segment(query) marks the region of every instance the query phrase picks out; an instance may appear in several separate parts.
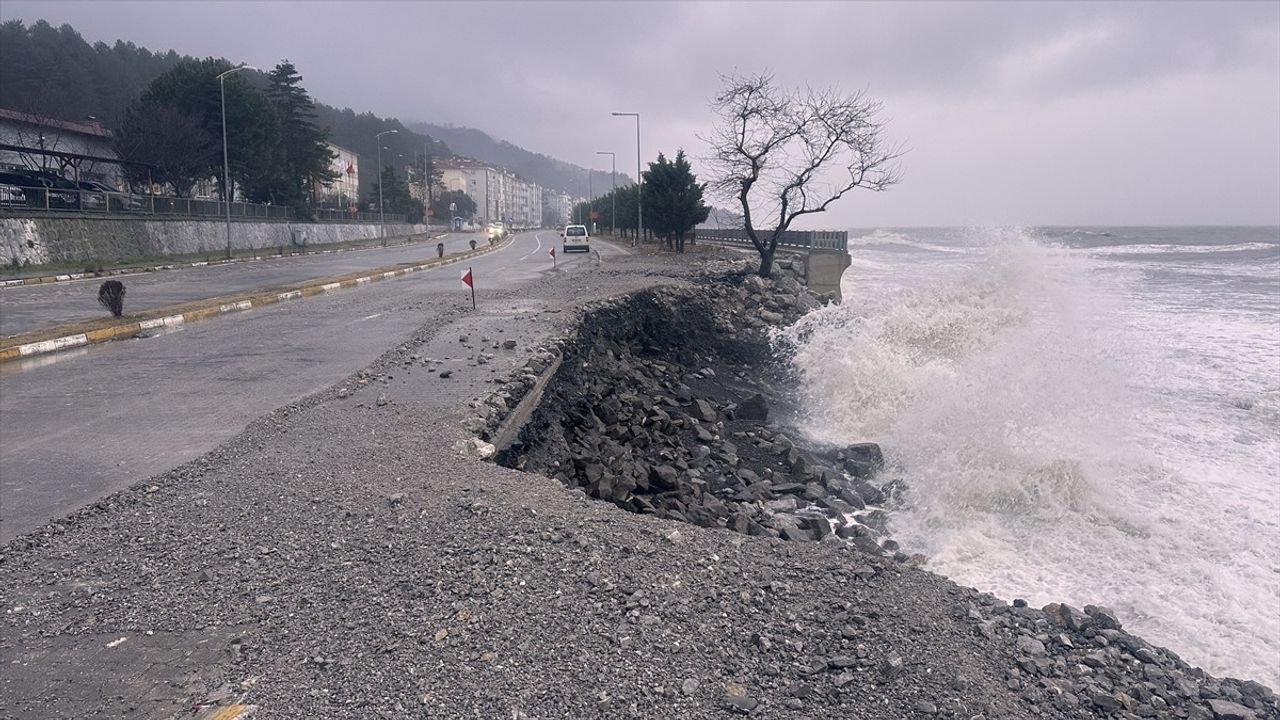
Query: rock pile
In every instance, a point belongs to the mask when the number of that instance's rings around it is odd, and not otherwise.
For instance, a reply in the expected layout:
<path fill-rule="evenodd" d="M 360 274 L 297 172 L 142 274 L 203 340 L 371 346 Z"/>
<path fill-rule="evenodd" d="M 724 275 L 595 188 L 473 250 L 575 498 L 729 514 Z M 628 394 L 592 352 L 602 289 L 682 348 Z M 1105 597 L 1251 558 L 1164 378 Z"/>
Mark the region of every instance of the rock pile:
<path fill-rule="evenodd" d="M 1199 668 L 1190 667 L 1175 654 L 1125 632 L 1115 614 L 1104 607 L 1086 605 L 1082 611 L 1067 604 L 1052 603 L 1036 610 L 1020 599 L 1007 604 L 991 595 L 966 588 L 967 598 L 952 609 L 956 617 L 970 620 L 979 634 L 991 642 L 1013 641 L 1016 652 L 1005 675 L 1008 688 L 1021 692 L 1030 701 L 1047 693 L 1056 709 L 1068 715 L 1134 718 L 1190 718 L 1198 720 L 1255 720 L 1280 717 L 1280 698 L 1259 682 L 1213 678 Z"/>
<path fill-rule="evenodd" d="M 629 510 L 754 535 L 767 535 L 792 540 L 847 542 L 870 552 L 896 551 L 891 541 L 878 541 L 884 530 L 884 491 L 867 481 L 883 462 L 878 446 L 869 443 L 843 448 L 807 448 L 768 423 L 771 402 L 786 401 L 789 372 L 770 346 L 766 329 L 793 320 L 819 304 L 801 283 L 788 263 L 774 280 L 743 274 L 720 277 L 692 288 L 656 288 L 589 308 L 574 335 L 557 341 L 562 361 L 516 444 L 497 459 L 503 464 L 552 476 L 566 485 Z M 535 365 L 488 401 L 488 407 L 513 408 L 537 379 Z M 535 355 L 536 366 L 549 367 L 549 359 Z"/>

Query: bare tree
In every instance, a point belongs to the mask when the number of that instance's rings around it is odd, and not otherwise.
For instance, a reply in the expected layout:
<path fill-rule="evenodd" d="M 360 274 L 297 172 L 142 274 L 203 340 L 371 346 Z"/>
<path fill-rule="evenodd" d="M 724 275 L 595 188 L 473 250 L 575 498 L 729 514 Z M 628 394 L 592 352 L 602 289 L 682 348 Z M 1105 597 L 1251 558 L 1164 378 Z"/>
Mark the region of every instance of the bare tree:
<path fill-rule="evenodd" d="M 709 186 L 720 196 L 741 203 L 744 229 L 761 257 L 759 275 L 769 277 L 780 237 L 798 217 L 823 211 L 853 189 L 882 191 L 900 180 L 896 160 L 903 153 L 898 146 L 886 146 L 882 137 L 884 125 L 876 119 L 883 106 L 860 91 L 845 95 L 836 89 L 787 91 L 776 87 L 772 74 L 764 73 L 750 76 L 724 75 L 722 91 L 711 102 L 719 118 L 707 142 L 711 145 Z"/>

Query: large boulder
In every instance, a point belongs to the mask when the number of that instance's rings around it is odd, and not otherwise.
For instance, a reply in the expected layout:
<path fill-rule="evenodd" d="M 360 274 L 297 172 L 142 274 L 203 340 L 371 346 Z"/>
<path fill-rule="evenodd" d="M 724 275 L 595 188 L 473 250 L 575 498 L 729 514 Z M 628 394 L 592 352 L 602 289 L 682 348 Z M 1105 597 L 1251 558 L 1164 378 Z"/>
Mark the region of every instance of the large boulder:
<path fill-rule="evenodd" d="M 769 409 L 767 402 L 762 394 L 757 393 L 753 396 L 745 400 L 740 404 L 735 412 L 735 417 L 740 420 L 745 420 L 760 423 L 767 421 Z"/>

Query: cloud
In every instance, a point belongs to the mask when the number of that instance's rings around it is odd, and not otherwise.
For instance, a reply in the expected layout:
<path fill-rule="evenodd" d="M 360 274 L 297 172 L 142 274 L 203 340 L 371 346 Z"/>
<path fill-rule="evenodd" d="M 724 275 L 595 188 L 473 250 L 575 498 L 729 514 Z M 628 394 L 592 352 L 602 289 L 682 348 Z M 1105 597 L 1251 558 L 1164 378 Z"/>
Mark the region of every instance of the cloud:
<path fill-rule="evenodd" d="M 72 23 L 89 40 L 125 38 L 154 49 L 220 55 L 262 66 L 288 56 L 298 65 L 312 94 L 325 102 L 402 117 L 473 126 L 517 144 L 577 163 L 602 167 L 596 150 L 615 150 L 620 166 L 634 167 L 634 126 L 610 111 L 642 111 L 646 157 L 683 147 L 695 159 L 705 151 L 696 137 L 712 124 L 707 100 L 717 89 L 721 72 L 771 69 L 784 84 L 864 88 L 885 102 L 891 137 L 911 145 L 904 183 L 883 195 L 854 197 L 821 223 L 936 224 L 956 222 L 1280 222 L 1280 3 L 955 3 L 729 3 L 404 3 L 392 2 L 136 3 L 5 0 L 4 16 Z M 1185 163 L 1203 168 L 1212 182 L 1187 182 Z"/>

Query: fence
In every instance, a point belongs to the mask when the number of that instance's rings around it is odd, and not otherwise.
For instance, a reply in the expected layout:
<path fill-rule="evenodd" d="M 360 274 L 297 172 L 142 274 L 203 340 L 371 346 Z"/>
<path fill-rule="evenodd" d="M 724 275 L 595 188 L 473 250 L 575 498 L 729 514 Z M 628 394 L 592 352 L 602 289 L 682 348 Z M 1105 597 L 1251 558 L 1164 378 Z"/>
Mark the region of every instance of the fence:
<path fill-rule="evenodd" d="M 220 200 L 120 193 L 107 191 L 0 185 L 0 212 L 7 214 L 30 213 L 77 213 L 166 216 L 173 217 L 226 217 L 228 204 Z M 289 220 L 293 218 L 292 207 L 240 202 L 231 202 L 231 218 L 278 220 Z"/>
<path fill-rule="evenodd" d="M 779 236 L 778 247 L 806 249 L 827 249 L 847 251 L 848 235 L 847 231 L 820 230 L 812 231 L 786 230 Z M 698 241 L 707 241 L 741 245 L 752 245 L 751 240 L 744 229 L 700 229 L 696 232 Z M 757 237 L 764 241 L 768 238 L 772 231 L 766 230 L 757 230 Z"/>
<path fill-rule="evenodd" d="M 384 221 L 392 223 L 406 223 L 406 216 L 402 214 L 385 213 L 381 218 L 377 212 L 352 212 L 329 209 L 317 209 L 313 211 L 316 221 L 376 223 Z"/>

